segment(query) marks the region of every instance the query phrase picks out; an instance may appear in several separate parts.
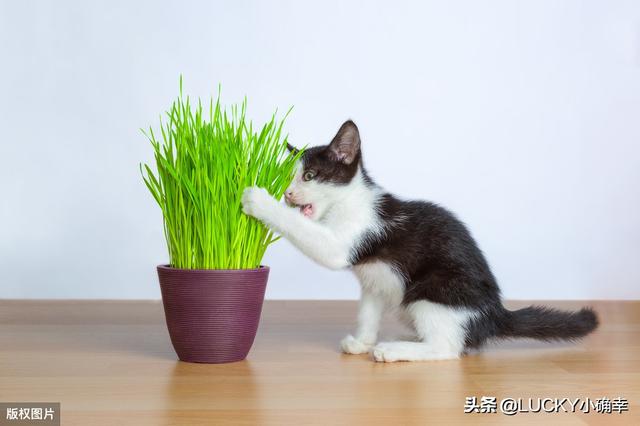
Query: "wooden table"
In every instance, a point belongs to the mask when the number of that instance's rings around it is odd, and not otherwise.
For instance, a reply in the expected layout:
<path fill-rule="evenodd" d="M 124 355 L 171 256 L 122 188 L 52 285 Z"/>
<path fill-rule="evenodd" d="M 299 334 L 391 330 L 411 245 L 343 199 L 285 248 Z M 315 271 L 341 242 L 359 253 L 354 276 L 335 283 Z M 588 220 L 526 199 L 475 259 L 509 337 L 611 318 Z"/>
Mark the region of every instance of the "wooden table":
<path fill-rule="evenodd" d="M 353 328 L 357 302 L 345 301 L 269 301 L 265 304 L 261 326 L 248 360 L 226 365 L 203 365 L 178 362 L 171 347 L 159 301 L 0 301 L 0 401 L 61 401 L 63 425 L 99 425 L 320 424 L 550 424 L 640 424 L 640 302 L 591 302 L 601 316 L 601 326 L 596 333 L 576 344 L 549 344 L 527 341 L 504 342 L 456 361 L 379 364 L 367 357 L 340 354 L 337 342 Z M 529 398 L 627 398 L 630 411 L 620 414 L 527 413 L 510 416 L 502 414 L 464 414 L 465 397 L 481 396 L 524 398 L 526 407 Z M 402 332 L 399 325 L 388 320 L 382 334 L 388 338 Z M 553 306 L 569 308 L 587 304 L 583 302 L 548 302 Z M 511 308 L 522 306 L 525 302 L 509 303 Z"/>

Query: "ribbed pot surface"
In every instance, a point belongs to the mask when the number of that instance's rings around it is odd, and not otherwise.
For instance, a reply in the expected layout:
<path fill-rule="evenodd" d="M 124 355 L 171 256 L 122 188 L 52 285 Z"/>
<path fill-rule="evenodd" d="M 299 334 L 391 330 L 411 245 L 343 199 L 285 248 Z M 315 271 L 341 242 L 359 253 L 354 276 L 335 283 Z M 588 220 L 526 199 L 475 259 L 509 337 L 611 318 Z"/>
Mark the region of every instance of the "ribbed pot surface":
<path fill-rule="evenodd" d="M 180 360 L 189 362 L 210 363 L 224 363 L 242 360 L 246 357 L 253 343 L 259 323 L 269 271 L 269 267 L 263 266 L 257 269 L 237 270 L 193 270 L 173 268 L 167 265 L 159 265 L 157 269 L 159 278 L 167 326 L 173 346 Z"/>

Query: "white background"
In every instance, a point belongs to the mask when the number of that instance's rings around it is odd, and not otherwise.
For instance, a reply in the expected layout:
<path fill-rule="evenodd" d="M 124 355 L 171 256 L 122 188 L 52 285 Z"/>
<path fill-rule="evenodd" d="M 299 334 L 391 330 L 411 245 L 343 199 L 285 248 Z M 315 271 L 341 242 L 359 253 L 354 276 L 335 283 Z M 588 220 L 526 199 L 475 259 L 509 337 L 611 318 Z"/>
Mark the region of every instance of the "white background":
<path fill-rule="evenodd" d="M 592 298 L 640 298 L 640 284 L 640 1 L 455 1 L 427 2 L 267 1 L 190 2 L 110 1 L 17 1 L 0 3 L 0 298 L 160 298 L 154 266 L 167 261 L 159 211 L 140 179 L 138 162 L 151 160 L 151 150 L 138 128 L 158 124 L 158 118 L 178 93 L 178 75 L 184 74 L 186 93 L 207 98 L 222 83 L 224 103 L 236 102 L 248 95 L 251 118 L 262 121 L 277 107 L 296 106 L 287 126 L 293 144 L 326 144 L 344 119 L 353 118 L 361 128 L 365 162 L 372 176 L 386 188 L 404 197 L 428 198 L 451 208 L 468 224 L 488 258 L 507 298 L 575 299 Z M 306 259 L 285 242 L 273 245 L 264 262 L 272 267 L 268 298 L 356 299 L 359 287 L 348 272 L 328 272 Z"/>

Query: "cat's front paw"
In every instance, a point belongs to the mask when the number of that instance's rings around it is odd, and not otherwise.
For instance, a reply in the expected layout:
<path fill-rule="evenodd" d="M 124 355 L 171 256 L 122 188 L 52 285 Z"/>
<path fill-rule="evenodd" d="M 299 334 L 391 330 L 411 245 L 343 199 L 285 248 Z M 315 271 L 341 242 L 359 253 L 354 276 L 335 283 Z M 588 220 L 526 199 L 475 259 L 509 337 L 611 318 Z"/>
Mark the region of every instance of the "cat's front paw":
<path fill-rule="evenodd" d="M 269 206 L 274 200 L 265 188 L 255 187 L 249 187 L 244 190 L 241 199 L 243 212 L 248 215 L 260 219 L 264 218 Z"/>
<path fill-rule="evenodd" d="M 342 339 L 341 344 L 341 348 L 344 353 L 351 354 L 359 354 L 368 353 L 371 348 L 372 348 L 373 344 L 368 344 L 357 339 L 351 335 L 347 335 L 346 337 Z"/>

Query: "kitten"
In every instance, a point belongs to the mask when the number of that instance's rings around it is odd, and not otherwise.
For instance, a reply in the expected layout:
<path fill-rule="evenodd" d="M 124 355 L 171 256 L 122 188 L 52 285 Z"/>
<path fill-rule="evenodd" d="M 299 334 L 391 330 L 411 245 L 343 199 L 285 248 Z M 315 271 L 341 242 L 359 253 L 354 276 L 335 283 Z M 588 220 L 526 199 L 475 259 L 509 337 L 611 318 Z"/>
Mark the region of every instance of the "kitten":
<path fill-rule="evenodd" d="M 375 360 L 384 362 L 453 359 L 473 348 L 478 348 L 490 338 L 526 337 L 543 340 L 570 340 L 583 337 L 599 325 L 595 312 L 587 307 L 573 313 L 535 305 L 511 312 L 503 307 L 499 288 L 486 260 L 467 229 L 452 213 L 430 202 L 402 200 L 386 192 L 372 181 L 363 166 L 359 130 L 352 121 L 346 121 L 329 145 L 310 148 L 303 153 L 295 178 L 285 194 L 286 205 L 280 203 L 261 188 L 247 188 L 242 196 L 243 212 L 256 218 L 287 239 L 313 260 L 331 269 L 351 268 L 359 280 L 362 291 L 356 333 L 342 339 L 341 348 L 345 353 L 356 354 L 371 352 Z M 386 309 L 392 309 L 414 329 L 418 340 L 376 343 L 381 317 Z"/>

